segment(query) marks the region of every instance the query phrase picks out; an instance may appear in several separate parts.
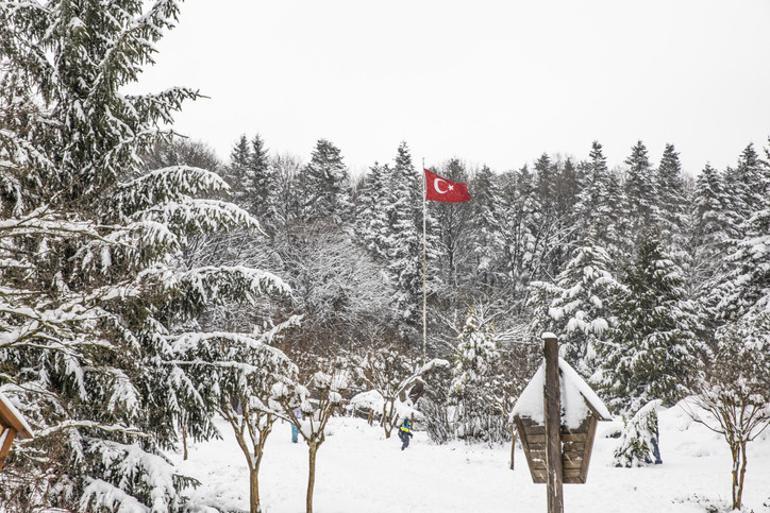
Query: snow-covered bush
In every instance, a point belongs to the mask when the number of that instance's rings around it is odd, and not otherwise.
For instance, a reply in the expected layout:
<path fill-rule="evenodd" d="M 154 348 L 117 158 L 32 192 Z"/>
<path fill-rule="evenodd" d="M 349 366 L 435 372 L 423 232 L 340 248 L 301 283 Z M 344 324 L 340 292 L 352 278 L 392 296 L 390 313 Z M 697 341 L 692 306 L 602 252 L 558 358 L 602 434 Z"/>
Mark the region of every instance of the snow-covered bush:
<path fill-rule="evenodd" d="M 625 424 L 621 434 L 619 443 L 613 454 L 613 464 L 617 467 L 639 467 L 654 463 L 661 463 L 660 457 L 658 416 L 656 410 L 660 405 L 660 400 L 653 400 L 636 412 Z"/>

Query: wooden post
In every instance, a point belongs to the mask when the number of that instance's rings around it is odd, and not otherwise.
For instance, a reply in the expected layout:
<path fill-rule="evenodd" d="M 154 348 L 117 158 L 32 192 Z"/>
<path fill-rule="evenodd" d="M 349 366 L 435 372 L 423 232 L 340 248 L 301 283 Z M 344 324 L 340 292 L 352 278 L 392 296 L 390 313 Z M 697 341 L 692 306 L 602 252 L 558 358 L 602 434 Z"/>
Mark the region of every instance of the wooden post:
<path fill-rule="evenodd" d="M 548 513 L 563 513 L 564 509 L 563 492 L 563 476 L 560 433 L 561 419 L 560 391 L 558 353 L 558 343 L 556 337 L 550 333 L 544 333 L 545 385 L 544 389 L 546 456 L 546 463 L 548 476 L 547 485 L 547 493 Z"/>

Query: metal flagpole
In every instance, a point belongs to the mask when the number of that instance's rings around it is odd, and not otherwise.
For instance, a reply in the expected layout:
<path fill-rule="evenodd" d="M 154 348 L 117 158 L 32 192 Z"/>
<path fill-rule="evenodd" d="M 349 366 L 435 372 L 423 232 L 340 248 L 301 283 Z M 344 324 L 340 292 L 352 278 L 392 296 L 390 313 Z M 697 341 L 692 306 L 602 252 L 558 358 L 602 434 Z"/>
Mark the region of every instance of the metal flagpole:
<path fill-rule="evenodd" d="M 427 215 L 427 202 L 426 197 L 427 193 L 425 171 L 425 158 L 422 159 L 423 171 L 423 188 L 422 201 L 423 205 L 422 226 L 423 230 L 422 237 L 423 248 L 422 249 L 422 311 L 423 333 L 422 356 L 423 363 L 426 363 L 427 351 L 427 266 L 427 242 L 426 237 Z"/>

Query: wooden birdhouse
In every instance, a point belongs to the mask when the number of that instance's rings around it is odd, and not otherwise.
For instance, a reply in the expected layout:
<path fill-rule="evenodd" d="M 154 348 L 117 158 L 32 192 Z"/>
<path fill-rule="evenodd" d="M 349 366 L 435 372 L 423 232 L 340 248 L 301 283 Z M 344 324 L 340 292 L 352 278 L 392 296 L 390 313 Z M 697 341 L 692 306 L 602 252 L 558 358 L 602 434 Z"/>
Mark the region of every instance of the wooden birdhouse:
<path fill-rule="evenodd" d="M 10 451 L 14 438 L 25 439 L 33 437 L 33 431 L 21 414 L 6 397 L 0 394 L 0 471 L 2 470 L 6 458 Z"/>
<path fill-rule="evenodd" d="M 513 409 L 512 414 L 528 464 L 533 482 L 549 484 L 549 512 L 563 512 L 562 483 L 585 484 L 598 420 L 611 420 L 610 413 L 599 397 L 567 362 L 558 357 L 558 346 L 556 336 L 550 333 L 544 333 L 545 360 L 523 391 Z M 552 505 L 552 499 L 558 503 Z"/>

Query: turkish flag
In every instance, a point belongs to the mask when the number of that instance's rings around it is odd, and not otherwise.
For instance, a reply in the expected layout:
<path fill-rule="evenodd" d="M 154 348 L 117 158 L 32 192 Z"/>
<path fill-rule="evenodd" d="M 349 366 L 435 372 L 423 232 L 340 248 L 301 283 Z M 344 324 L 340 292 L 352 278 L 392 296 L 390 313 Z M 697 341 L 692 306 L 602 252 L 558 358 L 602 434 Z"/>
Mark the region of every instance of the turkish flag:
<path fill-rule="evenodd" d="M 426 199 L 432 201 L 456 203 L 469 201 L 471 197 L 468 191 L 466 183 L 452 181 L 442 177 L 427 169 L 424 169 L 426 194 Z"/>

